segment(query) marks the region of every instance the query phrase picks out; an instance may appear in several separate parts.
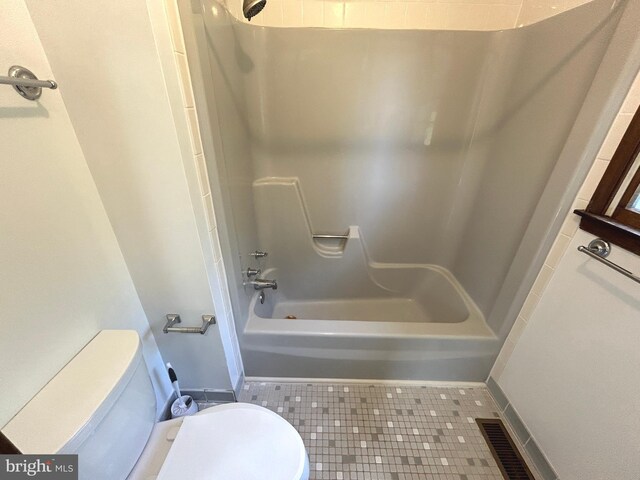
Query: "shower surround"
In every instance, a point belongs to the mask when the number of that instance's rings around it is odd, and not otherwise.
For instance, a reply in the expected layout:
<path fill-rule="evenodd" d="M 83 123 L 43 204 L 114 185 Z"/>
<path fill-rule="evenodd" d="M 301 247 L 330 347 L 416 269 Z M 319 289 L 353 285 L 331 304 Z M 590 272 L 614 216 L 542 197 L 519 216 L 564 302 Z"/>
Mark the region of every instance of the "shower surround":
<path fill-rule="evenodd" d="M 238 22 L 219 4 L 203 0 L 200 11 L 191 14 L 185 28 L 206 156 L 221 225 L 220 230 L 235 319 L 246 375 L 305 377 L 381 378 L 428 380 L 484 380 L 513 321 L 507 316 L 533 258 L 521 246 L 536 233 L 530 225 L 556 167 L 558 159 L 616 27 L 622 7 L 609 0 L 598 0 L 527 27 L 493 32 L 467 31 L 287 28 L 258 27 Z M 246 283 L 245 269 L 260 266 L 263 278 L 278 279 L 279 290 L 266 290 L 264 299 Z M 259 263 L 248 254 L 258 249 L 270 254 Z M 343 235 L 343 239 L 313 239 L 314 234 Z M 555 212 L 543 212 L 552 220 Z"/>

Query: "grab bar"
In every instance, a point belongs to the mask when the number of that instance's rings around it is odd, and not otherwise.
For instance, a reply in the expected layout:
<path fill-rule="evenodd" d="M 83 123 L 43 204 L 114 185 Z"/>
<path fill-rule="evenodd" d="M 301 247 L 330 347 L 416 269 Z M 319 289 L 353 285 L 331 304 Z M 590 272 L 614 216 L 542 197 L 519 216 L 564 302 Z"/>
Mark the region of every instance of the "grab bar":
<path fill-rule="evenodd" d="M 350 235 L 346 234 L 339 235 L 325 234 L 312 234 L 312 238 L 315 239 L 335 239 L 348 240 Z"/>
<path fill-rule="evenodd" d="M 210 325 L 216 324 L 216 318 L 212 315 L 202 315 L 202 327 L 175 327 L 174 325 L 182 322 L 179 314 L 166 314 L 167 322 L 163 329 L 164 334 L 173 333 L 197 333 L 203 335 L 205 334 Z"/>
<path fill-rule="evenodd" d="M 630 271 L 606 259 L 612 249 L 609 242 L 598 238 L 590 242 L 587 247 L 581 245 L 577 249 L 581 252 L 586 254 L 625 276 L 638 283 L 640 283 L 640 277 L 636 276 Z"/>

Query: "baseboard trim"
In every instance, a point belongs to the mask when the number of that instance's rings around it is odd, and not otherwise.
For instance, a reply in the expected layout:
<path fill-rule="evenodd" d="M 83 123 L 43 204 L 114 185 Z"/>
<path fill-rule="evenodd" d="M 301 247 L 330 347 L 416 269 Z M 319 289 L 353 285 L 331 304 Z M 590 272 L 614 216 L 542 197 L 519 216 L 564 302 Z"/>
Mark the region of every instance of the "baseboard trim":
<path fill-rule="evenodd" d="M 530 462 L 538 473 L 542 480 L 557 480 L 558 476 L 550 464 L 514 408 L 510 403 L 507 397 L 498 384 L 490 375 L 486 384 L 489 391 L 494 400 L 501 410 L 501 416 L 504 420 L 513 437 L 518 439 L 522 446 L 521 451 Z"/>
<path fill-rule="evenodd" d="M 200 402 L 221 403 L 231 403 L 236 402 L 236 394 L 234 390 L 218 389 L 209 389 L 205 388 L 203 389 L 181 389 L 181 394 L 190 396 L 195 400 Z"/>
<path fill-rule="evenodd" d="M 248 376 L 244 378 L 244 382 L 287 383 L 322 383 L 345 384 L 369 384 L 392 385 L 423 386 L 458 388 L 470 387 L 474 388 L 486 386 L 484 382 L 436 381 L 406 380 L 370 379 L 354 379 L 332 378 L 310 378 L 288 377 L 266 377 Z"/>

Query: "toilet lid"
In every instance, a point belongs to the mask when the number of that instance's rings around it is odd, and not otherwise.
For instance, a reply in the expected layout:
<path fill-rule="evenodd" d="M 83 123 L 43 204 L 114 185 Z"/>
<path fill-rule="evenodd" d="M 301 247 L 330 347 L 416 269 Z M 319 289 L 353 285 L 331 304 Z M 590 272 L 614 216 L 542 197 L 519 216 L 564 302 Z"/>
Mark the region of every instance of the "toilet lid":
<path fill-rule="evenodd" d="M 286 420 L 265 408 L 250 404 L 235 403 L 210 408 L 195 416 L 186 417 L 158 475 L 157 480 L 172 480 L 183 478 L 195 480 L 300 480 L 305 468 L 306 452 L 300 435 Z"/>

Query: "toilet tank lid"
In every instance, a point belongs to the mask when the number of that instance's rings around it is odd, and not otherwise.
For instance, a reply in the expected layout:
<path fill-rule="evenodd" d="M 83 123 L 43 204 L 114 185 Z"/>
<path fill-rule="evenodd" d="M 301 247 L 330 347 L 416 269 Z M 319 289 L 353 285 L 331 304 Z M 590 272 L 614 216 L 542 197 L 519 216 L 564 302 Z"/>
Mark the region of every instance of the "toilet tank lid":
<path fill-rule="evenodd" d="M 97 335 L 12 418 L 2 431 L 23 454 L 37 453 L 42 454 L 65 453 L 73 453 L 92 432 L 108 412 L 131 378 L 141 358 L 139 336 L 135 330 L 103 330 Z"/>

